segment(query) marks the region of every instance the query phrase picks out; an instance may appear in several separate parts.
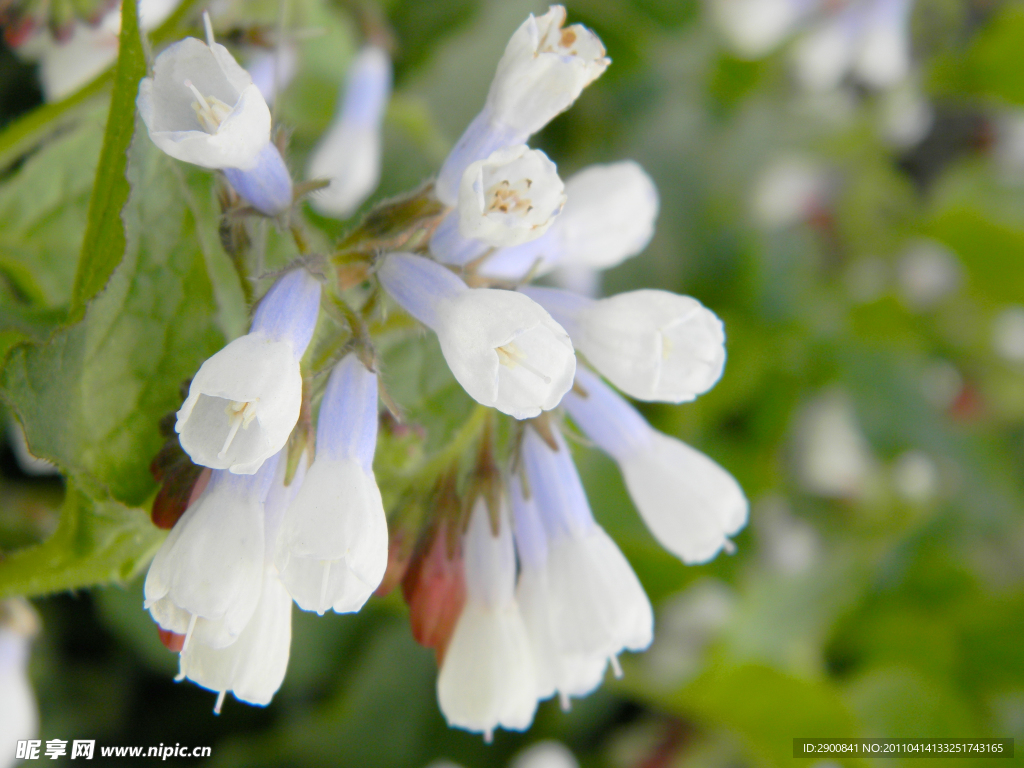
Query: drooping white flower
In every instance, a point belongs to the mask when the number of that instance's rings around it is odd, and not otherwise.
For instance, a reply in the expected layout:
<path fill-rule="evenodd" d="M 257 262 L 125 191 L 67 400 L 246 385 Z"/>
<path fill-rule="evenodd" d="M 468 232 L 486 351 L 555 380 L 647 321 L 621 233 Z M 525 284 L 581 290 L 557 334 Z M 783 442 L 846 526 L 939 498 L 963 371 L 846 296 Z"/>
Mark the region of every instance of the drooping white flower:
<path fill-rule="evenodd" d="M 155 59 L 153 75 L 142 80 L 137 101 L 139 111 L 153 141 L 161 150 L 180 160 L 209 168 L 253 168 L 259 153 L 270 141 L 271 116 L 265 101 L 249 75 L 234 59 L 225 47 L 210 40 L 208 44 L 190 36 L 170 46 Z"/>
<path fill-rule="evenodd" d="M 224 471 L 214 471 L 206 488 L 173 527 L 151 563 L 144 587 L 145 607 L 163 629 L 185 635 L 184 650 L 194 641 L 212 648 L 223 648 L 236 641 L 252 616 L 260 597 L 265 559 L 264 500 L 274 480 L 278 459 L 275 455 L 253 475 L 237 475 Z"/>
<path fill-rule="evenodd" d="M 556 166 L 542 151 L 529 149 L 525 144 L 496 150 L 486 159 L 474 162 L 466 169 L 461 182 L 457 209 L 444 220 L 434 233 L 430 245 L 432 254 L 445 263 L 464 264 L 490 247 L 514 246 L 540 237 L 552 225 L 565 202 L 564 186 L 558 175 Z"/>
<path fill-rule="evenodd" d="M 558 654 L 575 658 L 582 664 L 592 663 L 595 658 L 607 659 L 617 668 L 616 656 L 624 650 L 643 650 L 653 638 L 653 615 L 650 603 L 630 565 L 616 545 L 594 519 L 569 450 L 557 428 L 550 433 L 557 450 L 553 450 L 535 430 L 529 429 L 524 433 L 521 456 L 529 487 L 547 537 L 547 558 L 548 614 L 551 636 Z M 577 682 L 595 682 L 592 677 Z"/>
<path fill-rule="evenodd" d="M 350 216 L 378 186 L 381 169 L 381 125 L 391 92 L 392 74 L 391 62 L 387 52 L 377 46 L 369 45 L 361 50 L 351 64 L 346 81 L 344 94 L 337 117 L 312 154 L 308 167 L 308 178 L 331 180 L 328 187 L 315 193 L 310 199 L 311 204 L 323 214 L 343 218 Z"/>
<path fill-rule="evenodd" d="M 28 664 L 32 637 L 38 632 L 38 619 L 32 608 L 21 597 L 0 602 L 0 766 L 12 766 L 19 762 L 15 758 L 18 741 L 36 738 L 38 731 L 38 715 L 35 697 L 28 674 Z"/>
<path fill-rule="evenodd" d="M 520 566 L 516 595 L 531 644 L 536 678 L 536 698 L 545 700 L 558 691 L 565 709 L 568 705 L 569 696 L 585 696 L 600 684 L 609 659 L 605 653 L 583 653 L 565 650 L 554 633 L 555 620 L 551 616 L 561 608 L 555 601 L 549 582 L 547 536 L 533 497 L 527 498 L 518 477 L 512 477 L 510 493 L 515 523 L 515 537 Z"/>
<path fill-rule="evenodd" d="M 358 611 L 381 582 L 388 562 L 388 531 L 381 498 L 372 469 L 378 427 L 377 378 L 351 353 L 335 366 L 325 391 L 318 420 L 316 457 L 283 518 L 276 545 L 275 562 L 285 587 L 301 608 L 323 613 L 330 608 L 339 613 Z"/>
<path fill-rule="evenodd" d="M 602 74 L 610 62 L 599 37 L 580 24 L 563 27 L 567 15 L 563 6 L 554 5 L 541 17 L 530 16 L 513 34 L 499 63 L 484 108 L 466 130 L 446 160 L 438 176 L 435 189 L 439 199 L 449 205 L 455 205 L 463 173 L 470 164 L 503 147 L 523 143 L 558 114 L 570 107 L 585 87 Z"/>
<path fill-rule="evenodd" d="M 152 76 L 144 78 L 140 83 L 137 106 L 152 141 L 171 157 L 207 168 L 223 170 L 236 191 L 258 210 L 272 217 L 288 209 L 292 200 L 291 178 L 278 150 L 270 141 L 271 115 L 265 100 L 250 76 L 223 46 L 214 42 L 211 26 L 207 15 L 207 43 L 189 37 L 165 49 L 156 59 Z"/>
<path fill-rule="evenodd" d="M 534 301 L 519 293 L 492 289 L 471 289 L 449 270 L 429 259 L 405 253 L 392 253 L 385 258 L 377 273 L 382 285 L 405 310 L 437 334 L 445 358 L 453 374 L 469 395 L 482 404 L 493 407 L 518 419 L 533 417 L 556 406 L 572 384 L 575 358 L 568 334 Z"/>
<path fill-rule="evenodd" d="M 449 725 L 484 734 L 489 741 L 494 729 L 525 730 L 532 721 L 537 704 L 530 642 L 515 597 L 516 562 L 510 523 L 503 507 L 497 535 L 493 531 L 484 499 L 479 497 L 472 510 L 463 545 L 465 570 L 466 601 L 442 661 L 437 683 L 439 705 Z"/>
<path fill-rule="evenodd" d="M 533 269 L 538 276 L 557 268 L 608 269 L 641 252 L 651 240 L 659 207 L 659 196 L 652 180 L 640 165 L 631 160 L 604 165 L 592 165 L 572 176 L 565 184 L 566 204 L 548 231 L 539 238 L 518 246 L 503 248 L 488 256 L 480 267 L 480 272 L 488 276 L 514 280 L 521 279 Z"/>
<path fill-rule="evenodd" d="M 191 383 L 188 397 L 177 414 L 176 427 L 182 447 L 196 464 L 243 474 L 256 472 L 264 460 L 281 450 L 299 417 L 302 384 L 299 362 L 312 337 L 319 310 L 320 283 L 302 268 L 287 273 L 276 282 L 257 307 L 250 333 L 231 342 L 202 365 Z"/>
<path fill-rule="evenodd" d="M 240 701 L 263 706 L 268 705 L 284 679 L 290 654 L 291 632 L 291 597 L 281 583 L 273 566 L 268 564 L 256 577 L 259 581 L 259 599 L 250 618 L 234 642 L 225 647 L 211 647 L 195 639 L 184 648 L 180 656 L 180 677 L 187 678 L 201 686 L 220 694 L 215 711 L 219 712 L 225 693 L 230 692 Z"/>
<path fill-rule="evenodd" d="M 637 411 L 591 372 L 581 367 L 577 369 L 576 381 L 587 395 L 571 392 L 562 400 L 566 410 L 588 437 L 619 464 L 630 494 L 646 524 L 660 544 L 688 564 L 705 562 L 713 558 L 747 522 L 748 503 L 736 480 L 713 460 L 676 439 L 652 429 Z"/>
<path fill-rule="evenodd" d="M 724 330 L 718 318 L 693 298 L 658 290 L 637 290 L 597 300 L 551 288 L 525 287 L 520 290 L 539 303 L 568 331 L 576 349 L 584 354 L 593 366 L 623 392 L 638 399 L 679 403 L 691 400 L 712 387 L 720 377 L 725 363 Z"/>
<path fill-rule="evenodd" d="M 301 454 L 292 482 L 285 484 L 288 464 L 287 455 L 283 452 L 277 459 L 272 481 L 264 502 L 264 552 L 262 584 L 255 610 L 236 640 L 226 647 L 210 647 L 194 637 L 181 651 L 179 679 L 188 678 L 199 685 L 220 693 L 214 711 L 219 713 L 226 693 L 231 691 L 236 699 L 252 704 L 267 705 L 283 681 L 290 653 L 291 615 L 291 597 L 280 581 L 277 570 L 272 563 L 277 535 L 284 512 L 302 485 L 307 467 L 306 453 Z"/>

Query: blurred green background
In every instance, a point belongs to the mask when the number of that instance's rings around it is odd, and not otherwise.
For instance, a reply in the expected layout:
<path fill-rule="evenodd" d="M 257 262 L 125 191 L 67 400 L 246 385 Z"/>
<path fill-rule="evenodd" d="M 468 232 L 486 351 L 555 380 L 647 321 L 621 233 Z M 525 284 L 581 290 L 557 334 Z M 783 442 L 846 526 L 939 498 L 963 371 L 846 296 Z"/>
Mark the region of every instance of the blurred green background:
<path fill-rule="evenodd" d="M 628 556 L 657 609 L 656 640 L 649 652 L 622 658 L 625 674 L 564 712 L 548 700 L 527 734 L 497 732 L 494 744 L 446 726 L 436 704 L 434 655 L 413 643 L 400 598 L 373 599 L 359 615 L 315 617 L 295 610 L 291 664 L 282 690 L 265 710 L 228 701 L 221 717 L 211 715 L 214 695 L 187 682 L 175 685 L 176 657 L 165 650 L 141 604 L 141 579 L 33 599 L 44 623 L 29 667 L 41 708 L 41 738 L 96 738 L 100 744 L 212 744 L 215 766 L 424 766 L 442 756 L 468 767 L 504 766 L 515 752 L 543 737 L 563 740 L 586 766 L 762 766 L 791 764 L 793 737 L 1024 737 L 1024 142 L 1013 143 L 1013 126 L 1024 119 L 1024 5 L 1010 0 L 917 0 L 912 16 L 915 71 L 902 96 L 849 86 L 828 94 L 805 94 L 793 81 L 786 45 L 757 62 L 732 56 L 707 6 L 684 0 L 570 0 L 569 18 L 599 33 L 614 64 L 532 143 L 556 160 L 563 178 L 591 163 L 634 158 L 652 174 L 662 197 L 656 237 L 646 252 L 604 275 L 605 292 L 653 286 L 693 295 L 723 319 L 729 360 L 719 385 L 690 405 L 642 407 L 653 424 L 710 454 L 738 478 L 752 502 L 750 525 L 736 539 L 737 553 L 689 568 L 658 548 L 633 510 L 614 465 L 592 450 L 576 452 L 596 516 Z M 481 105 L 505 40 L 529 12 L 544 12 L 545 4 L 507 0 L 391 0 L 379 3 L 395 35 L 396 90 L 385 124 L 384 179 L 373 201 L 405 190 L 429 177 Z M 21 334 L 46 336 L 68 303 L 108 97 L 101 89 L 64 117 L 32 155 L 8 157 L 0 185 L 0 352 Z M 324 0 L 290 0 L 288 25 L 326 30 L 300 45 L 300 71 L 275 108 L 290 135 L 290 164 L 296 172 L 333 115 L 333 101 L 360 36 L 349 8 Z M 64 492 L 62 480 L 24 476 L 5 447 L 0 478 L 0 551 L 41 542 L 56 527 Z M 245 322 L 222 252 L 215 266 L 216 334 L 196 333 L 198 362 Z M 39 101 L 31 68 L 5 51 L 0 59 L 0 121 L 9 122 Z M 777 179 L 813 179 L 813 204 L 792 215 L 770 210 L 785 194 Z M 278 3 L 235 2 L 220 10 L 229 21 L 275 23 Z M 897 136 L 902 98 L 925 105 L 931 121 L 908 139 Z M 154 541 L 144 514 L 119 506 L 145 541 Z M 123 494 L 137 505 L 154 489 L 147 475 Z M 154 433 L 133 461 L 143 471 L 159 441 Z M 314 217 L 326 239 L 348 226 Z M 193 13 L 178 28 L 198 32 Z M 190 184 L 203 173 L 183 168 Z"/>

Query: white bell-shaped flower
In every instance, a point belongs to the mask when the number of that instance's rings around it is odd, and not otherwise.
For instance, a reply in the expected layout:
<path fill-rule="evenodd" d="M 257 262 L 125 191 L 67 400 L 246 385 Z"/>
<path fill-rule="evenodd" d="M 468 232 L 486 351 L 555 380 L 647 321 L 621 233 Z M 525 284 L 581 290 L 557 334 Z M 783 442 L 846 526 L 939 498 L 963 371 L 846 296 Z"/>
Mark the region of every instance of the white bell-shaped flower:
<path fill-rule="evenodd" d="M 453 374 L 469 395 L 482 404 L 493 407 L 518 419 L 533 417 L 556 406 L 571 386 L 576 363 L 569 335 L 536 302 L 519 293 L 492 289 L 470 289 L 448 269 L 428 259 L 410 254 L 394 253 L 386 257 L 377 273 L 384 288 L 410 314 L 436 332 L 445 358 Z"/>
<path fill-rule="evenodd" d="M 565 184 L 566 201 L 562 211 L 544 235 L 521 245 L 501 249 L 489 255 L 479 268 L 481 273 L 491 277 L 520 280 L 529 273 L 539 276 L 558 268 L 564 270 L 603 270 L 614 266 L 644 250 L 652 238 L 659 207 L 659 196 L 653 181 L 640 165 L 631 160 L 604 165 L 592 165 L 570 177 Z"/>
<path fill-rule="evenodd" d="M 628 562 L 615 544 L 594 520 L 569 450 L 557 428 L 550 432 L 558 450 L 553 450 L 535 430 L 529 429 L 524 434 L 521 455 L 529 486 L 547 536 L 548 555 L 547 566 L 551 629 L 556 646 L 561 653 L 589 658 L 602 657 L 616 664 L 615 657 L 624 650 L 643 650 L 653 638 L 653 613 L 649 600 Z"/>
<path fill-rule="evenodd" d="M 439 705 L 449 725 L 483 733 L 489 741 L 494 729 L 525 730 L 532 722 L 537 703 L 533 662 L 528 635 L 515 598 L 516 561 L 510 524 L 503 508 L 497 535 L 493 530 L 484 498 L 479 498 L 473 507 L 463 545 L 465 571 L 466 601 L 449 643 L 438 675 L 437 686 Z"/>
<path fill-rule="evenodd" d="M 16 762 L 15 757 L 18 742 L 36 738 L 39 726 L 36 700 L 28 674 L 28 665 L 32 638 L 38 631 L 38 619 L 30 606 L 21 597 L 0 602 L 0 693 L 0 756 L 0 765 L 13 766 Z"/>
<path fill-rule="evenodd" d="M 249 75 L 235 60 L 225 47 L 214 42 L 208 26 L 208 42 L 186 38 L 168 47 L 155 59 L 153 75 L 142 80 L 137 101 L 139 112 L 154 143 L 167 154 L 180 160 L 213 169 L 233 168 L 246 169 L 253 168 L 262 149 L 270 143 L 271 114 L 263 97 Z"/>
<path fill-rule="evenodd" d="M 144 78 L 140 83 L 137 106 L 153 142 L 171 157 L 207 168 L 223 170 L 235 190 L 255 209 L 269 216 L 276 216 L 289 208 L 292 201 L 291 177 L 278 150 L 270 141 L 271 115 L 265 100 L 250 76 L 224 47 L 214 42 L 208 14 L 205 18 L 208 43 L 189 37 L 169 47 L 156 58 L 152 77 Z"/>
<path fill-rule="evenodd" d="M 187 678 L 201 686 L 220 694 L 215 711 L 219 712 L 225 694 L 230 691 L 236 699 L 252 704 L 266 706 L 283 682 L 289 658 L 291 638 L 291 597 L 281 583 L 273 566 L 268 564 L 256 578 L 261 582 L 259 600 L 249 620 L 235 641 L 226 647 L 214 648 L 194 640 L 185 647 L 180 655 L 180 677 Z"/>
<path fill-rule="evenodd" d="M 520 290 L 540 304 L 568 331 L 576 349 L 584 354 L 593 366 L 623 392 L 637 399 L 678 403 L 692 400 L 712 387 L 721 376 L 725 364 L 724 330 L 720 320 L 693 298 L 664 291 L 647 289 L 628 292 L 597 300 L 555 289 L 528 287 Z"/>
<path fill-rule="evenodd" d="M 298 419 L 302 386 L 300 360 L 312 337 L 319 311 L 320 283 L 304 269 L 296 269 L 282 276 L 264 297 L 256 311 L 250 333 L 233 341 L 205 362 L 192 380 L 187 398 L 178 412 L 176 427 L 182 447 L 196 464 L 248 475 L 258 470 L 264 460 L 281 450 Z"/>
<path fill-rule="evenodd" d="M 305 476 L 302 485 L 284 515 L 276 544 L 275 564 L 288 591 L 303 610 L 347 612 L 358 611 L 381 582 L 388 560 L 388 530 L 381 497 L 372 469 L 378 427 L 377 378 L 351 353 L 335 366 L 325 391 L 318 420 L 316 457 Z"/>
<path fill-rule="evenodd" d="M 525 144 L 499 149 L 486 159 L 472 163 L 465 171 L 461 184 L 457 209 L 443 220 L 432 236 L 430 245 L 431 253 L 441 262 L 464 265 L 491 247 L 514 246 L 540 237 L 555 221 L 565 202 L 564 186 L 558 175 L 556 166 L 542 151 L 529 149 Z"/>
<path fill-rule="evenodd" d="M 547 535 L 533 499 L 525 496 L 519 478 L 515 476 L 511 480 L 511 500 L 515 523 L 515 538 L 520 567 L 516 595 L 531 644 L 536 678 L 536 697 L 544 700 L 558 691 L 564 709 L 568 707 L 569 696 L 585 696 L 600 684 L 609 659 L 605 653 L 590 654 L 576 653 L 563 649 L 554 633 L 553 613 L 559 610 L 549 583 Z"/>
<path fill-rule="evenodd" d="M 309 162 L 307 175 L 312 179 L 329 179 L 328 187 L 313 194 L 310 198 L 312 206 L 325 215 L 343 218 L 350 216 L 376 188 L 380 180 L 382 148 L 381 125 L 391 92 L 392 74 L 391 62 L 387 52 L 377 46 L 369 45 L 361 50 L 351 64 L 345 86 L 345 92 L 337 118 L 320 141 Z"/>
<path fill-rule="evenodd" d="M 577 369 L 576 382 L 586 394 L 570 392 L 562 403 L 576 423 L 596 445 L 618 462 L 630 494 L 646 524 L 660 544 L 688 564 L 702 563 L 711 559 L 723 548 L 729 546 L 728 538 L 744 527 L 748 514 L 748 503 L 741 488 L 731 475 L 711 459 L 680 441 L 652 429 L 637 411 L 591 372 L 581 367 Z"/>
<path fill-rule="evenodd" d="M 591 31 L 579 24 L 563 27 L 567 14 L 564 7 L 555 4 L 541 17 L 530 16 L 513 34 L 499 63 L 484 108 L 466 130 L 444 163 L 435 186 L 438 197 L 448 205 L 455 205 L 464 170 L 472 163 L 488 156 L 496 149 L 522 143 L 574 103 L 584 88 L 602 74 L 610 63 L 601 40 Z"/>
<path fill-rule="evenodd" d="M 254 475 L 237 475 L 223 471 L 214 471 L 206 488 L 173 527 L 151 563 L 144 587 L 145 607 L 163 629 L 185 635 L 184 650 L 194 641 L 213 648 L 223 648 L 234 642 L 250 620 L 260 597 L 265 556 L 264 500 L 274 479 L 278 459 L 275 455 Z"/>

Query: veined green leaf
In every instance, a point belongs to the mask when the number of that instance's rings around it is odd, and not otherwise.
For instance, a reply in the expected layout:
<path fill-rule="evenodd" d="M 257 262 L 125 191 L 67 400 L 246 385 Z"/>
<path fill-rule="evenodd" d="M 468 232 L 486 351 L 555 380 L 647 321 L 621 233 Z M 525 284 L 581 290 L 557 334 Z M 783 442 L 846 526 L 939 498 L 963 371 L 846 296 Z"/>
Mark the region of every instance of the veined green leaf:
<path fill-rule="evenodd" d="M 35 596 L 107 582 L 127 582 L 149 561 L 165 534 L 153 526 L 145 510 L 129 508 L 115 502 L 96 502 L 69 483 L 58 529 L 43 543 L 17 551 L 0 561 L 0 599 L 18 595 Z"/>
<path fill-rule="evenodd" d="M 34 454 L 50 459 L 74 479 L 82 490 L 98 498 L 112 497 L 128 505 L 141 505 L 155 487 L 147 466 L 163 441 L 157 426 L 160 418 L 180 405 L 179 387 L 224 341 L 214 322 L 217 308 L 187 187 L 188 173 L 196 186 L 209 192 L 210 174 L 177 165 L 145 139 L 132 146 L 129 176 L 133 193 L 123 214 L 128 234 L 126 256 L 105 291 L 87 307 L 83 321 L 59 331 L 44 345 L 23 344 L 13 349 L 0 381 L 0 390 L 21 421 Z"/>
<path fill-rule="evenodd" d="M 73 322 L 81 318 L 87 304 L 106 284 L 125 253 L 125 233 L 120 214 L 130 192 L 126 174 L 129 148 L 135 128 L 135 102 L 139 83 L 146 72 L 146 64 L 138 24 L 138 10 L 135 2 L 127 2 L 122 5 L 119 54 L 114 73 L 114 88 L 107 120 L 103 147 L 90 201 L 87 226 L 75 280 L 69 319 Z"/>

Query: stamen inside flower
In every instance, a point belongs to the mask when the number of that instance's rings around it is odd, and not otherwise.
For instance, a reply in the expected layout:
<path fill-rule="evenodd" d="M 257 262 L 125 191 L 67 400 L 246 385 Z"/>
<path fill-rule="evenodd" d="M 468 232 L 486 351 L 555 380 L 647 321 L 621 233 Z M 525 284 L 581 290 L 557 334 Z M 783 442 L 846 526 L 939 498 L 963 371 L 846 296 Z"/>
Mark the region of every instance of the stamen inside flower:
<path fill-rule="evenodd" d="M 491 201 L 485 213 L 497 211 L 503 213 L 527 213 L 533 209 L 532 200 L 525 195 L 532 185 L 532 179 L 525 178 L 518 181 L 513 185 L 506 179 L 492 186 L 487 193 L 487 197 Z"/>
<path fill-rule="evenodd" d="M 193 613 L 191 615 L 180 653 L 184 654 L 189 645 L 192 634 L 194 630 L 197 619 L 197 614 Z"/>
<path fill-rule="evenodd" d="M 514 342 L 510 342 L 495 349 L 500 363 L 510 369 L 514 369 L 520 367 L 541 379 L 546 384 L 550 384 L 552 379 L 530 364 L 521 349 Z"/>
<path fill-rule="evenodd" d="M 190 80 L 185 80 L 184 85 L 190 89 L 197 99 L 191 105 L 196 114 L 200 124 L 207 133 L 216 133 L 221 123 L 231 113 L 232 108 L 224 102 L 213 96 L 204 97 Z"/>
<path fill-rule="evenodd" d="M 222 710 L 223 705 L 226 695 L 226 690 L 223 690 L 218 693 L 218 696 L 213 711 L 215 715 L 220 715 Z"/>
<path fill-rule="evenodd" d="M 257 412 L 257 401 L 249 401 L 245 402 L 231 401 L 225 409 L 230 421 L 230 428 L 224 444 L 221 450 L 218 454 L 218 458 L 224 458 L 240 427 L 245 430 L 255 417 Z"/>

